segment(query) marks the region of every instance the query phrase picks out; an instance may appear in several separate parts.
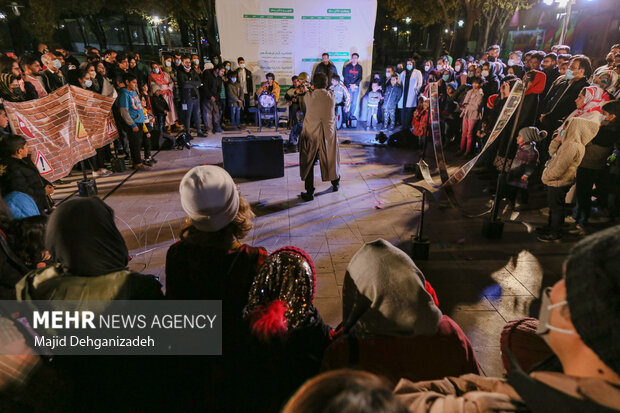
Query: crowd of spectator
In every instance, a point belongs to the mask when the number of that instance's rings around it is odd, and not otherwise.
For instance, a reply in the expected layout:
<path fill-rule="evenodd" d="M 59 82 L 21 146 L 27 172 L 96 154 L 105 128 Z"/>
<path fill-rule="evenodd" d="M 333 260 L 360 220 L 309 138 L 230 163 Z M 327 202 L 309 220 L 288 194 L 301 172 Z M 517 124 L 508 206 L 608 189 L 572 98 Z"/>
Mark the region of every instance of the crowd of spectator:
<path fill-rule="evenodd" d="M 563 267 L 564 277 L 551 288 L 543 289 L 540 318 L 510 322 L 502 333 L 501 342 L 509 378 L 483 377 L 470 342 L 458 324 L 439 309 L 440 298 L 409 256 L 382 238 L 362 246 L 347 265 L 342 290 L 342 323 L 334 329 L 325 323 L 313 303 L 316 290 L 316 271 L 311 256 L 301 249 L 290 245 L 271 252 L 239 242 L 252 230 L 253 211 L 227 172 L 216 166 L 199 166 L 190 170 L 181 181 L 179 195 L 188 219 L 180 240 L 169 248 L 166 258 L 165 295 L 157 277 L 128 270 L 128 249 L 114 222 L 114 211 L 98 198 L 72 199 L 61 204 L 49 218 L 35 214 L 23 219 L 26 198 L 1 201 L 0 229 L 1 291 L 3 299 L 32 300 L 222 300 L 223 356 L 137 356 L 41 357 L 28 348 L 31 337 L 10 314 L 0 314 L 0 351 L 21 349 L 20 356 L 0 355 L 0 396 L 4 411 L 119 412 L 151 411 L 306 412 L 437 412 L 547 411 L 579 406 L 588 412 L 620 407 L 620 338 L 615 324 L 620 321 L 618 264 L 620 227 L 614 227 L 586 238 L 573 247 Z"/>
<path fill-rule="evenodd" d="M 361 247 L 347 265 L 342 288 L 342 322 L 335 329 L 326 324 L 314 304 L 317 276 L 312 257 L 300 248 L 291 245 L 272 252 L 240 242 L 251 232 L 255 215 L 228 172 L 216 166 L 196 166 L 180 182 L 179 197 L 187 218 L 179 240 L 167 251 L 164 287 L 156 277 L 129 270 L 129 251 L 114 221 L 114 211 L 98 198 L 70 199 L 50 212 L 52 187 L 29 161 L 27 140 L 7 133 L 0 141 L 4 163 L 0 204 L 0 292 L 2 299 L 33 300 L 222 300 L 223 356 L 151 356 L 41 357 L 30 350 L 28 333 L 8 314 L 0 313 L 0 349 L 22 349 L 20 356 L 0 355 L 0 399 L 3 411 L 58 412 L 214 411 L 239 412 L 484 412 L 507 411 L 612 411 L 620 408 L 620 294 L 620 226 L 587 236 L 572 248 L 562 268 L 563 278 L 543 293 L 539 320 L 531 319 L 517 333 L 527 336 L 528 346 L 511 346 L 511 339 L 502 338 L 508 378 L 483 377 L 471 344 L 459 325 L 439 309 L 441 299 L 409 256 L 381 238 Z M 550 211 L 549 226 L 539 232 L 544 241 L 560 239 L 566 192 L 577 183 L 576 230 L 583 230 L 591 211 L 592 189 L 596 183 L 598 206 L 616 214 L 619 168 L 613 153 L 619 137 L 620 105 L 614 100 L 620 67 L 613 59 L 594 71 L 587 56 L 536 52 L 512 53 L 507 65 L 499 59 L 499 46 L 493 46 L 479 60 L 442 57 L 434 67 L 432 61 L 424 61 L 424 71 L 416 70 L 413 58 L 386 71 L 385 79 L 374 75 L 364 98 L 352 77 L 362 74 L 357 62 L 346 65 L 342 83 L 327 55 L 316 69 L 326 74 L 348 122 L 353 120 L 358 101 L 367 108 L 368 127 L 393 127 L 397 119 L 423 149 L 430 137 L 428 83 L 437 81 L 444 143 L 459 142 L 459 156 L 471 156 L 482 149 L 518 76 L 526 82 L 522 113 L 514 121 L 518 133 L 513 142 L 510 123 L 482 162 L 481 172 L 508 169 L 506 196 L 514 203 L 518 196 L 524 203 L 531 183 L 538 179 L 546 186 Z M 119 139 L 117 150 L 128 149 L 134 169 L 143 169 L 152 164 L 149 137 L 155 127 L 163 134 L 176 128 L 179 112 L 187 134 L 193 121 L 197 134 L 219 130 L 225 101 L 237 127 L 252 91 L 251 74 L 240 57 L 238 70 L 214 57 L 212 68 L 201 67 L 197 56 L 172 55 L 146 66 L 138 56 L 88 50 L 87 62 L 78 65 L 65 50 L 50 52 L 42 46 L 37 54 L 17 60 L 7 55 L 0 56 L 0 95 L 7 101 L 21 101 L 50 94 L 67 83 L 117 98 L 116 123 L 123 126 L 128 144 Z M 299 99 L 310 80 L 301 73 L 285 98 L 303 111 Z M 259 89 L 279 96 L 279 86 L 270 74 Z M 564 73 L 556 66 L 540 67 L 545 60 L 557 61 L 560 56 L 567 57 Z M 7 128 L 6 114 L 0 111 L 0 128 Z M 105 163 L 106 153 L 98 154 L 94 162 Z M 93 171 L 104 174 L 102 163 L 96 163 Z M 614 44 L 609 56 L 616 57 L 620 47 Z M 514 334 L 514 322 L 502 334 Z M 557 52 L 571 51 L 562 45 Z"/>
<path fill-rule="evenodd" d="M 499 136 L 481 155 L 473 172 L 490 181 L 488 191 L 493 193 L 495 189 L 494 179 L 503 171 L 509 176 L 501 187 L 500 199 L 508 199 L 507 210 L 520 211 L 528 209 L 529 192 L 545 188 L 549 210 L 548 225 L 537 228 L 537 238 L 544 242 L 558 242 L 563 236 L 567 202 L 576 204 L 568 219 L 571 225 L 569 233 L 584 236 L 590 231 L 588 220 L 593 210 L 592 197 L 596 197 L 596 210 L 606 219 L 616 219 L 620 211 L 618 203 L 618 145 L 620 137 L 620 45 L 614 44 L 604 59 L 605 64 L 595 68 L 590 58 L 582 54 L 571 55 L 569 45 L 555 45 L 549 53 L 533 50 L 526 52 L 511 51 L 505 64 L 499 57 L 501 50 L 499 45 L 493 45 L 477 60 L 470 56 L 453 60 L 452 56 L 442 56 L 435 62 L 427 59 L 418 70 L 413 59 L 386 68 L 385 78 L 376 73 L 372 75 L 371 84 L 362 101 L 366 108 L 366 127 L 391 131 L 394 127 L 393 119 L 400 121 L 401 131 L 390 136 L 387 144 L 418 147 L 420 156 L 424 156 L 432 134 L 429 111 L 430 83 L 437 83 L 441 142 L 447 148 L 454 143 L 455 157 L 470 159 L 481 153 L 517 80 L 524 81 L 525 91 L 520 109 L 514 114 Z M 567 195 L 574 185 L 576 189 L 574 195 Z M 377 138 L 382 144 L 386 139 L 377 134 Z"/>

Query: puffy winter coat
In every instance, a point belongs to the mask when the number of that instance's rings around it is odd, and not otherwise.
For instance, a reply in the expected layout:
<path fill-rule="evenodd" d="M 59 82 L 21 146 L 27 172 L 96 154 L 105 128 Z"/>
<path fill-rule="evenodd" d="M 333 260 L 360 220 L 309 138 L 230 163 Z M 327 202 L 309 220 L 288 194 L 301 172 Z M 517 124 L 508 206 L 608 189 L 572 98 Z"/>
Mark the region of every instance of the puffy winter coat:
<path fill-rule="evenodd" d="M 549 153 L 552 157 L 547 163 L 542 175 L 542 181 L 545 185 L 555 187 L 561 187 L 571 185 L 575 182 L 576 174 L 577 169 L 581 163 L 585 154 L 585 146 L 597 135 L 600 124 L 600 113 L 596 112 L 592 112 L 588 114 L 568 120 L 564 137 L 560 143 L 557 139 L 553 139 L 549 147 Z"/>

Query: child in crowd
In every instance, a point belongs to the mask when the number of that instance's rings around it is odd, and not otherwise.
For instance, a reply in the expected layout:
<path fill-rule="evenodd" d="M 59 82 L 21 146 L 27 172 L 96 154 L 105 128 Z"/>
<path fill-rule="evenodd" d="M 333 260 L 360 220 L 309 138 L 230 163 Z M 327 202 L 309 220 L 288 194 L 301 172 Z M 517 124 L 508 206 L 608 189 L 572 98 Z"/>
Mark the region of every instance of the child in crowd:
<path fill-rule="evenodd" d="M 9 134 L 10 135 L 3 135 L 0 140 L 0 154 L 2 158 L 2 165 L 0 165 L 0 172 L 2 184 L 2 193 L 7 194 L 14 191 L 21 192 L 31 197 L 35 202 L 41 214 L 50 212 L 53 206 L 53 202 L 50 197 L 54 192 L 54 188 L 51 183 L 42 177 L 30 157 L 30 148 L 26 140 L 21 136 Z"/>
<path fill-rule="evenodd" d="M 394 129 L 396 120 L 396 109 L 399 101 L 402 95 L 402 86 L 400 83 L 398 74 L 393 74 L 390 79 L 390 83 L 386 88 L 384 95 L 383 107 L 384 119 L 384 128 L 390 130 L 390 131 Z"/>
<path fill-rule="evenodd" d="M 446 145 L 451 142 L 457 136 L 458 128 L 458 121 L 457 106 L 456 93 L 458 86 L 456 82 L 451 82 L 446 85 L 446 95 L 441 97 L 439 105 L 441 124 L 441 130 L 443 133 L 443 137 L 442 144 Z"/>
<path fill-rule="evenodd" d="M 418 104 L 414 113 L 413 118 L 412 124 L 413 132 L 414 136 L 418 137 L 419 146 L 420 150 L 424 151 L 426 142 L 426 137 L 428 132 L 430 120 L 429 99 L 424 96 L 420 96 L 418 99 Z"/>
<path fill-rule="evenodd" d="M 506 194 L 511 209 L 518 210 L 519 208 L 516 204 L 516 197 L 520 194 L 522 207 L 528 203 L 528 189 L 529 177 L 535 172 L 538 162 L 539 154 L 535 143 L 545 138 L 548 132 L 544 131 L 540 131 L 535 127 L 525 127 L 520 130 L 516 140 L 518 147 L 517 151 L 508 173 L 507 182 Z"/>
<path fill-rule="evenodd" d="M 226 85 L 227 91 L 227 101 L 230 111 L 231 122 L 231 126 L 236 129 L 240 129 L 240 116 L 243 105 L 244 99 L 244 95 L 241 83 L 237 82 L 237 76 L 236 72 L 231 71 L 229 75 L 229 81 Z"/>
<path fill-rule="evenodd" d="M 145 83 L 140 86 L 140 96 L 145 99 L 145 101 L 142 106 L 151 112 L 152 112 L 151 100 L 149 87 L 148 83 Z"/>
<path fill-rule="evenodd" d="M 143 124 L 143 136 L 142 145 L 144 152 L 144 164 L 148 166 L 153 166 L 153 164 L 158 162 L 151 156 L 151 142 L 152 132 L 154 124 L 154 116 L 149 103 L 147 100 L 147 96 L 143 94 L 141 97 L 141 102 L 145 118 L 145 122 Z"/>
<path fill-rule="evenodd" d="M 341 120 L 344 120 L 344 114 L 349 112 L 349 109 L 351 105 L 351 100 L 349 92 L 346 86 L 342 83 L 339 75 L 336 74 L 331 77 L 331 84 L 329 89 L 333 91 L 336 98 L 336 104 L 335 106 L 336 116 L 338 116 L 338 107 L 342 108 L 341 109 Z M 342 125 L 342 122 L 339 122 L 338 128 Z"/>
<path fill-rule="evenodd" d="M 472 81 L 472 89 L 467 92 L 465 99 L 461 107 L 461 118 L 463 118 L 461 145 L 460 149 L 455 155 L 468 157 L 471 155 L 473 147 L 473 130 L 476 123 L 480 117 L 480 108 L 483 98 L 483 92 L 481 88 L 481 78 L 474 78 Z"/>
<path fill-rule="evenodd" d="M 166 118 L 170 110 L 170 108 L 166 100 L 162 94 L 161 88 L 156 83 L 152 83 L 152 87 L 151 106 L 154 117 L 161 136 L 163 136 L 166 129 Z"/>
<path fill-rule="evenodd" d="M 381 100 L 382 96 L 380 90 L 379 92 L 380 87 L 379 83 L 375 79 L 371 86 L 371 90 L 368 94 L 367 99 L 368 103 L 367 116 L 368 121 L 367 122 L 366 130 L 370 130 L 371 127 L 376 129 L 378 121 L 378 114 L 379 104 Z"/>

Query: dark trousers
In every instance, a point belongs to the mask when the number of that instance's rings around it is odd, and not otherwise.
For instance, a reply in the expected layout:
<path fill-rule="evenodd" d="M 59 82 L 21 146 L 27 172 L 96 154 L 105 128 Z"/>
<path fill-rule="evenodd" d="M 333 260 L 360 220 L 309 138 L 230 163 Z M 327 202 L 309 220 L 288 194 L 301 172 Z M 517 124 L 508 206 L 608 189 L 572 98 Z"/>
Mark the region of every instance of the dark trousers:
<path fill-rule="evenodd" d="M 157 126 L 160 131 L 163 134 L 165 132 L 166 128 L 166 115 L 164 114 L 160 114 L 156 115 L 156 120 Z"/>
<path fill-rule="evenodd" d="M 521 200 L 521 204 L 527 204 L 529 200 L 529 197 L 527 188 L 522 188 L 506 184 L 505 191 L 506 199 L 509 201 L 510 205 L 514 206 L 516 202 L 517 196 L 520 195 Z"/>
<path fill-rule="evenodd" d="M 244 101 L 242 117 L 245 123 L 253 123 L 254 119 L 254 115 L 253 114 L 249 112 L 250 104 L 250 95 L 248 94 L 244 94 Z"/>
<path fill-rule="evenodd" d="M 591 200 L 593 193 L 593 187 L 595 184 L 598 192 L 597 199 L 603 200 L 603 206 L 607 206 L 606 201 L 607 201 L 605 184 L 604 180 L 605 176 L 605 169 L 597 170 L 579 167 L 577 170 L 576 179 L 576 193 L 577 203 L 575 209 L 574 217 L 579 225 L 585 225 L 590 215 L 592 202 Z"/>
<path fill-rule="evenodd" d="M 151 157 L 151 145 L 152 129 L 149 127 L 147 127 L 148 131 L 148 133 L 150 137 L 147 137 L 147 133 L 143 133 L 142 141 L 141 146 L 143 148 L 144 152 L 144 158 L 147 159 Z"/>
<path fill-rule="evenodd" d="M 184 104 L 186 109 L 182 111 L 183 123 L 186 131 L 189 135 L 190 131 L 191 122 L 193 121 L 198 134 L 201 134 L 200 108 L 200 102 L 198 98 L 191 98 L 184 102 L 183 101 L 182 108 Z"/>
<path fill-rule="evenodd" d="M 409 128 L 409 130 L 412 126 L 413 114 L 415 110 L 415 106 L 411 108 L 402 108 L 401 111 L 401 126 L 404 128 Z"/>
<path fill-rule="evenodd" d="M 216 101 L 214 102 L 209 99 L 205 99 L 201 101 L 201 107 L 203 116 L 203 120 L 207 132 L 213 131 L 217 131 L 221 130 L 220 122 L 221 116 L 219 102 Z"/>
<path fill-rule="evenodd" d="M 547 186 L 547 198 L 549 209 L 549 219 L 548 221 L 551 232 L 560 233 L 565 217 L 565 202 L 566 196 L 572 185 L 566 185 L 568 186 L 557 187 Z"/>
<path fill-rule="evenodd" d="M 313 166 L 308 175 L 304 180 L 305 184 L 305 189 L 307 193 L 312 194 L 313 194 L 315 190 L 314 185 L 314 166 Z M 339 185 L 340 180 L 340 176 L 335 180 L 331 181 L 333 187 Z M 319 159 L 318 154 L 316 158 L 315 157 L 315 162 Z"/>
<path fill-rule="evenodd" d="M 136 123 L 138 131 L 133 131 L 128 125 L 127 130 L 127 135 L 129 143 L 130 154 L 131 156 L 132 164 L 135 165 L 142 163 L 141 150 L 143 143 L 144 136 L 142 123 Z"/>
<path fill-rule="evenodd" d="M 298 103 L 297 103 L 292 103 L 289 107 L 289 127 L 291 128 L 298 123 L 297 116 L 298 111 L 299 113 L 300 107 Z"/>

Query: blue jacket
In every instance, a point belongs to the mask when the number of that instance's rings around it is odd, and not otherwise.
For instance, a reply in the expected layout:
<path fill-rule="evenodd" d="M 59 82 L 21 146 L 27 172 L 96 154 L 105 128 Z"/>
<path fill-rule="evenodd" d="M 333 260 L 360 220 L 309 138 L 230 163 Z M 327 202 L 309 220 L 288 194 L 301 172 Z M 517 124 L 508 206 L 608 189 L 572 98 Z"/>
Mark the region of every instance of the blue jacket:
<path fill-rule="evenodd" d="M 352 84 L 360 85 L 362 78 L 363 72 L 362 67 L 359 63 L 355 66 L 351 63 L 349 63 L 343 67 L 343 82 L 347 88 Z"/>
<path fill-rule="evenodd" d="M 383 107 L 386 109 L 395 109 L 399 102 L 402 95 L 402 86 L 398 82 L 394 87 L 390 83 L 385 90 L 384 95 L 384 100 Z"/>
<path fill-rule="evenodd" d="M 125 88 L 121 88 L 119 99 L 120 108 L 121 114 L 125 123 L 132 128 L 136 127 L 138 123 L 144 123 L 145 121 L 144 112 L 142 107 L 140 98 L 136 91 L 129 91 Z"/>

